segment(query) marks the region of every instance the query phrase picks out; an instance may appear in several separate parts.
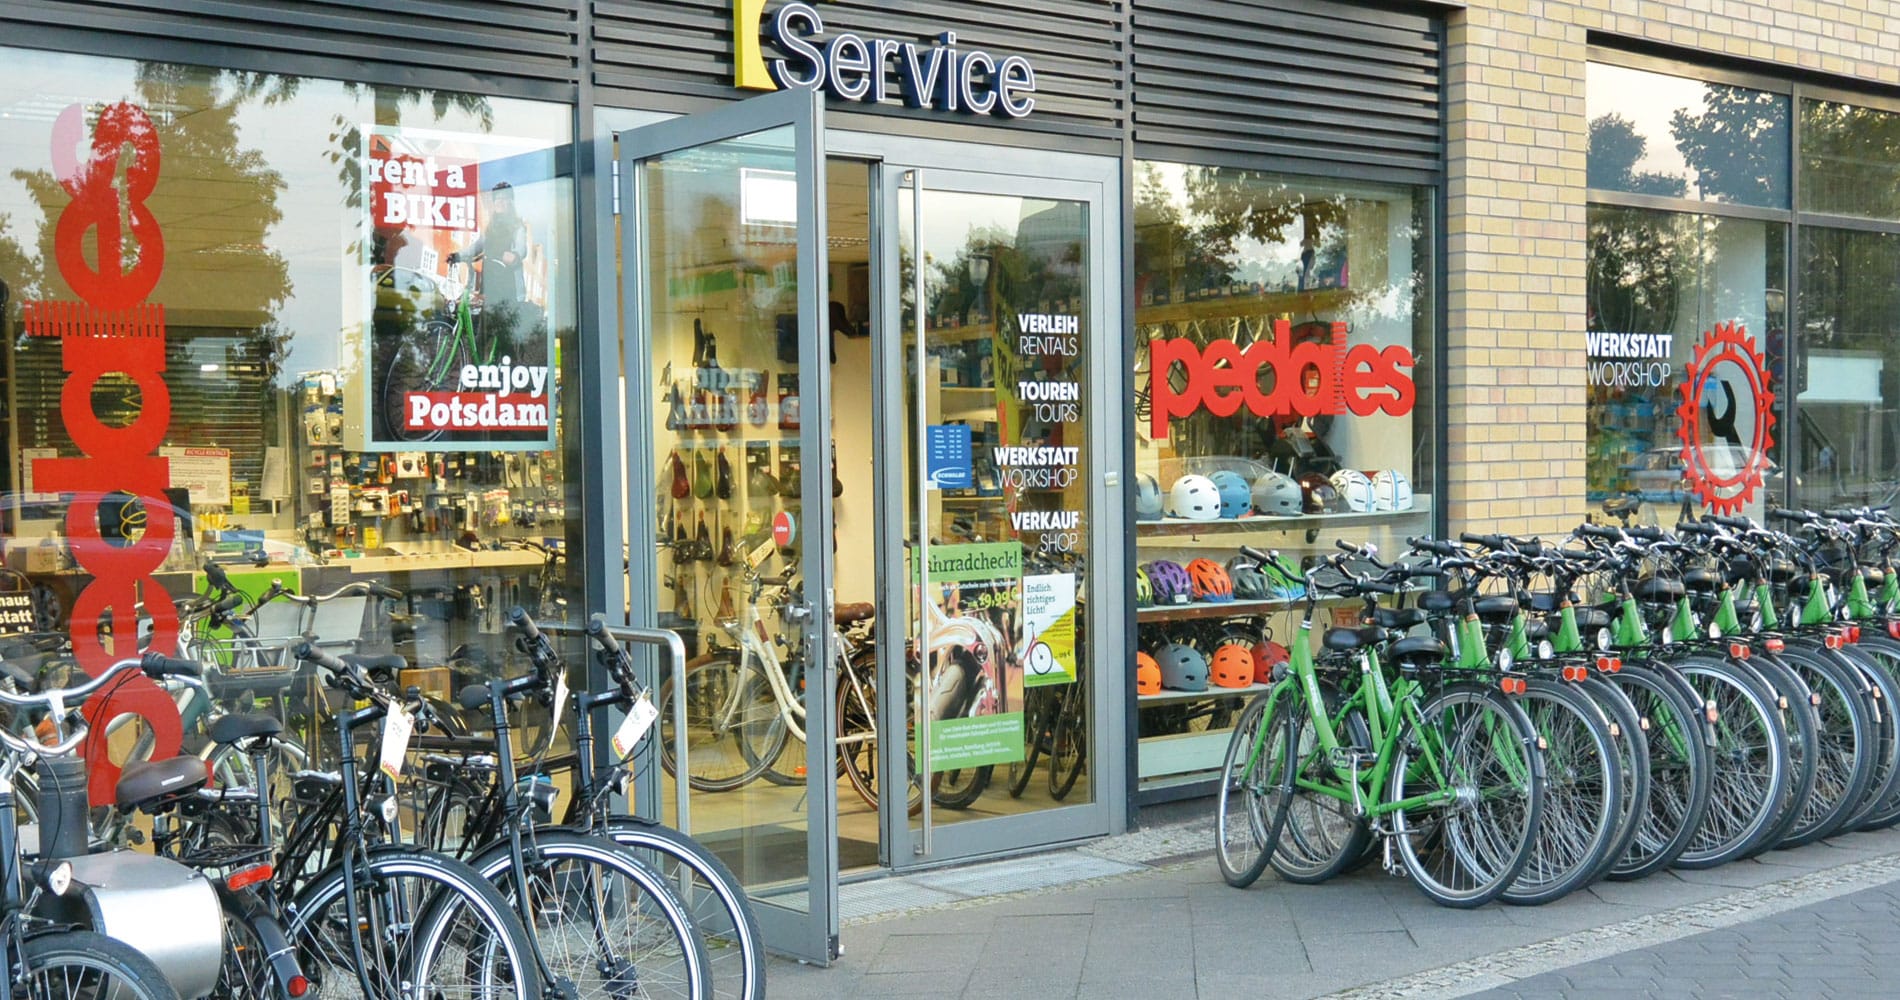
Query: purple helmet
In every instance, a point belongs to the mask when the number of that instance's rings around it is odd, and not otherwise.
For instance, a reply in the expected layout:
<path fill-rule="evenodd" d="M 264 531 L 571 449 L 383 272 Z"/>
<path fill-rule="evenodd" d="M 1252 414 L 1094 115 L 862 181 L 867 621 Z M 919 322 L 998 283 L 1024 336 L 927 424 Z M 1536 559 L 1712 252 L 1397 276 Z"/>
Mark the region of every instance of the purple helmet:
<path fill-rule="evenodd" d="M 1156 604 L 1161 605 L 1189 603 L 1192 599 L 1192 587 L 1189 575 L 1181 565 L 1168 560 L 1154 560 L 1148 564 L 1147 571 Z"/>

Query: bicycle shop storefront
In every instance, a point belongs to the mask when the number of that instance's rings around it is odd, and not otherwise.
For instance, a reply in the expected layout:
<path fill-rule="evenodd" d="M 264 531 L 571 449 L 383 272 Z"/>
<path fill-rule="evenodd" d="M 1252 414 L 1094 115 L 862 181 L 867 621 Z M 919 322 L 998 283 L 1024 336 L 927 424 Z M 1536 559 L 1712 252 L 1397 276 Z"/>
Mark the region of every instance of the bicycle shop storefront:
<path fill-rule="evenodd" d="M 826 92 L 793 87 L 724 107 L 615 130 L 619 160 L 633 617 L 680 629 L 696 655 L 662 695 L 660 726 L 666 765 L 653 805 L 724 855 L 753 893 L 769 936 L 794 953 L 832 957 L 839 879 L 1004 854 L 1107 834 L 1125 824 L 1118 744 L 1122 676 L 1099 651 L 1120 649 L 1122 499 L 1115 471 L 1126 413 L 1120 386 L 1120 164 L 1115 159 L 891 135 L 826 123 Z M 1013 67 L 976 87 L 1031 114 L 1032 91 L 1007 92 Z M 688 735 L 684 767 L 673 756 L 672 701 L 683 682 Z M 1002 67 L 1021 58 L 969 52 Z"/>

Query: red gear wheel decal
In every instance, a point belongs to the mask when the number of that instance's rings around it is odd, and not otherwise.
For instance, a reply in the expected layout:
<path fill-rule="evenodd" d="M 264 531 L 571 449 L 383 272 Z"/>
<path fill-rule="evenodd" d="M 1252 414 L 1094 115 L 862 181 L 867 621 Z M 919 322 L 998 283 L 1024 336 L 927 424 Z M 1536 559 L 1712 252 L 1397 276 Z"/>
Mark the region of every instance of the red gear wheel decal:
<path fill-rule="evenodd" d="M 1764 359 L 1742 326 L 1722 323 L 1702 336 L 1681 385 L 1682 402 L 1677 409 L 1685 480 L 1703 504 L 1718 514 L 1731 514 L 1749 502 L 1763 484 L 1772 438 L 1774 394 Z M 1711 464 L 1703 427 L 1706 412 L 1711 431 L 1725 435 L 1734 460 L 1732 469 L 1717 471 Z M 1744 387 L 1754 415 L 1748 427 L 1735 427 L 1736 416 L 1744 401 L 1736 392 Z M 1712 385 L 1720 386 L 1725 400 L 1709 398 Z M 1717 417 L 1714 406 L 1726 401 L 1725 416 Z"/>

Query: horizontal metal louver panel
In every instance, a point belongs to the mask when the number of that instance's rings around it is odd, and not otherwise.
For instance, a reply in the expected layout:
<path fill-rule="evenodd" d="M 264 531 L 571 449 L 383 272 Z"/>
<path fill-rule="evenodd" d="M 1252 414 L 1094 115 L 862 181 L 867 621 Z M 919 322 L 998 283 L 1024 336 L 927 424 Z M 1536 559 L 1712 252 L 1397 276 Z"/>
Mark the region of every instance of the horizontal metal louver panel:
<path fill-rule="evenodd" d="M 824 22 L 826 38 L 844 30 L 868 37 L 926 41 L 947 30 L 957 33 L 959 49 L 980 48 L 995 55 L 1020 54 L 1035 67 L 1038 108 L 1027 120 L 989 120 L 984 127 L 1049 131 L 1119 140 L 1126 119 L 1125 4 L 1116 0 L 1041 0 L 1033 6 L 1017 0 L 835 0 L 814 4 Z M 733 87 L 732 0 L 595 0 L 592 6 L 594 78 L 601 103 L 682 111 L 752 94 Z M 834 110 L 955 122 L 968 119 L 888 105 L 834 105 Z M 769 19 L 781 4 L 769 0 L 765 16 Z"/>
<path fill-rule="evenodd" d="M 579 0 L 321 0 L 8 0 L 0 6 L 0 29 L 32 27 L 94 29 L 159 40 L 199 42 L 267 53 L 336 60 L 340 77 L 358 74 L 364 64 L 403 68 L 423 86 L 432 74 L 467 78 L 577 85 L 580 73 Z"/>
<path fill-rule="evenodd" d="M 211 447 L 229 449 L 232 484 L 247 484 L 253 497 L 263 496 L 262 472 L 267 445 L 278 444 L 283 435 L 269 404 L 281 375 L 274 375 L 270 341 L 263 331 L 175 328 L 168 329 L 165 376 L 173 418 L 162 445 L 168 447 Z M 78 454 L 63 422 L 61 396 L 67 377 L 62 366 L 62 349 L 59 337 L 16 336 L 10 346 L 12 386 L 21 448 L 53 448 L 66 457 Z M 102 383 L 92 396 L 94 412 L 107 426 L 123 426 L 138 415 L 141 400 L 134 383 L 116 378 Z M 215 357 L 220 363 L 215 374 L 202 371 L 204 359 Z"/>
<path fill-rule="evenodd" d="M 1440 92 L 1442 25 L 1432 15 L 1326 0 L 1135 0 L 1131 16 L 1132 132 L 1137 157 L 1171 157 L 1202 151 L 1222 157 L 1268 157 L 1284 161 L 1287 170 L 1369 171 L 1422 180 L 1439 174 L 1443 147 Z"/>

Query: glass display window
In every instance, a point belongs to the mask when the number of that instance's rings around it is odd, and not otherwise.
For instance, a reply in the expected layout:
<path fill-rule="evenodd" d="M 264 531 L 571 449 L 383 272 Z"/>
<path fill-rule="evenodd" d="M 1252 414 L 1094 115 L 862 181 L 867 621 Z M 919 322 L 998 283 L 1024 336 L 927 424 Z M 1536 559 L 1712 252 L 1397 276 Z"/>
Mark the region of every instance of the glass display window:
<path fill-rule="evenodd" d="M 459 687 L 508 668 L 507 612 L 517 606 L 546 621 L 579 614 L 579 582 L 564 555 L 577 534 L 576 440 L 558 387 L 577 353 L 571 108 L 508 98 L 32 50 L 6 50 L 14 71 L 0 89 L 0 322 L 6 461 L 0 464 L 0 523 L 8 569 L 31 587 L 40 630 L 68 635 L 78 664 L 93 670 L 131 652 L 131 640 L 210 661 L 216 691 L 263 695 L 294 724 L 318 717 L 287 649 L 306 631 L 339 650 L 402 653 L 413 682 L 453 717 Z M 222 590 L 238 591 L 252 639 L 209 625 L 193 594 Z M 327 594 L 356 587 L 312 612 L 281 596 Z"/>
<path fill-rule="evenodd" d="M 1342 538 L 1396 552 L 1406 536 L 1430 532 L 1435 494 L 1431 190 L 1315 181 L 1229 168 L 1143 161 L 1135 172 L 1135 335 L 1138 648 L 1131 656 L 1139 692 L 1140 774 L 1144 789 L 1199 781 L 1219 765 L 1227 728 L 1246 695 L 1265 686 L 1254 664 L 1278 660 L 1296 632 L 1305 562 Z M 1350 620 L 1360 609 L 1340 602 L 1319 612 Z"/>

